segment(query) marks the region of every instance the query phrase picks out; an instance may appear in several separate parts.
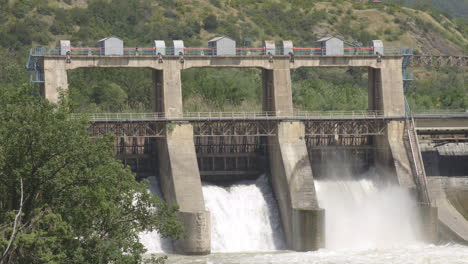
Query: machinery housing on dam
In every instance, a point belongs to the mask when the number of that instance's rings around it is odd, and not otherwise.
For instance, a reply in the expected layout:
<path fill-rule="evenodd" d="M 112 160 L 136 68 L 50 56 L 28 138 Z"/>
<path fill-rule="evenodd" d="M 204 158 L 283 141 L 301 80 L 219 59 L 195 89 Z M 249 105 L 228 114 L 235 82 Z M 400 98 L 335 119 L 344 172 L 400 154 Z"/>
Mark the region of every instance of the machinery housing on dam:
<path fill-rule="evenodd" d="M 414 118 L 405 101 L 403 86 L 407 79 L 406 68 L 411 61 L 411 49 L 384 47 L 381 41 L 373 41 L 369 47 L 345 47 L 342 40 L 332 37 L 319 40 L 317 46 L 306 48 L 294 47 L 292 41 L 282 41 L 278 48 L 273 41 L 264 41 L 261 48 L 238 48 L 231 39 L 224 37 L 212 39 L 206 48 L 186 48 L 181 40 L 175 40 L 172 47 L 166 47 L 164 41 L 156 40 L 151 48 L 125 48 L 122 40 L 113 37 L 100 40 L 98 47 L 73 48 L 68 41 L 61 41 L 58 49 L 35 48 L 31 50 L 27 68 L 34 72 L 33 81 L 41 85 L 41 94 L 53 103 L 58 101 L 59 91 L 68 89 L 67 71 L 79 68 L 111 68 L 115 67 L 150 68 L 153 72 L 152 109 L 152 113 L 95 114 L 90 117 L 89 132 L 96 137 L 110 132 L 116 134 L 116 156 L 142 176 L 157 174 L 165 200 L 178 206 L 187 232 L 187 238 L 174 242 L 175 250 L 185 254 L 206 254 L 210 252 L 210 214 L 205 208 L 201 183 L 202 179 L 212 181 L 232 181 L 244 177 L 255 177 L 264 172 L 269 172 L 272 186 L 277 201 L 288 248 L 297 251 L 317 250 L 325 245 L 324 220 L 325 212 L 319 205 L 314 184 L 314 177 L 323 177 L 328 169 L 322 165 L 332 153 L 339 152 L 342 160 L 351 161 L 356 172 L 365 171 L 370 165 L 380 169 L 389 180 L 412 191 L 417 198 L 426 240 L 437 241 L 437 206 L 431 199 L 417 131 L 419 122 L 428 124 L 424 133 L 435 141 L 443 129 L 432 129 L 441 117 L 423 116 Z M 263 84 L 262 113 L 185 113 L 182 102 L 181 71 L 190 68 L 261 68 Z M 293 108 L 290 70 L 303 67 L 364 67 L 368 69 L 368 110 L 343 112 L 298 112 Z M 458 140 L 466 140 L 467 116 L 463 113 L 442 118 L 453 120 L 458 128 L 450 131 L 460 136 Z M 466 58 L 459 58 L 461 64 L 466 63 Z M 447 228 L 451 228 L 450 223 L 445 223 Z"/>

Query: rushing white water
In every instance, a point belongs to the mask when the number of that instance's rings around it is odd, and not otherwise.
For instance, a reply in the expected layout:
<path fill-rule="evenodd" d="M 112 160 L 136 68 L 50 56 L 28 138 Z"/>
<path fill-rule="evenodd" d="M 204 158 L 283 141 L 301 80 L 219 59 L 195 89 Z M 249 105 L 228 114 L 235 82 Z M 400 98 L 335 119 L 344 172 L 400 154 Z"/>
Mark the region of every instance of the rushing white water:
<path fill-rule="evenodd" d="M 237 184 L 225 187 L 209 184 L 203 184 L 203 191 L 206 207 L 211 212 L 211 242 L 212 252 L 233 252 L 272 251 L 280 249 L 284 249 L 284 244 L 283 233 L 276 203 L 266 176 L 261 176 L 255 181 L 244 181 Z"/>
<path fill-rule="evenodd" d="M 172 244 L 170 238 L 162 238 L 156 230 L 152 232 L 143 232 L 139 234 L 140 242 L 144 245 L 147 250 L 147 254 L 159 253 L 163 253 L 163 252 L 167 253 L 172 252 Z M 150 192 L 157 195 L 161 200 L 163 196 L 158 183 L 157 178 L 153 176 L 148 178 L 150 182 Z"/>
<path fill-rule="evenodd" d="M 468 264 L 468 247 L 452 244 L 439 246 L 429 245 L 399 246 L 387 248 L 355 249 L 346 249 L 334 250 L 324 249 L 313 252 L 285 252 L 257 253 L 213 254 L 206 256 L 169 256 L 168 264 L 190 264 L 194 263 L 203 264 L 274 264 L 358 264 L 457 264 Z"/>
<path fill-rule="evenodd" d="M 369 248 L 383 248 L 396 246 L 413 245 L 418 243 L 419 231 L 417 216 L 416 204 L 408 192 L 397 186 L 387 186 L 379 189 L 373 181 L 367 179 L 356 180 L 316 181 L 315 184 L 320 206 L 326 210 L 326 244 L 328 249 L 339 249 L 354 248 L 358 249 Z"/>
<path fill-rule="evenodd" d="M 212 254 L 205 256 L 170 255 L 167 263 L 207 263 L 232 264 L 236 263 L 269 264 L 273 263 L 298 264 L 357 264 L 366 263 L 385 264 L 389 263 L 402 264 L 468 264 L 468 247 L 454 244 L 436 246 L 418 242 L 415 203 L 407 191 L 395 186 L 379 187 L 369 179 L 355 180 L 315 181 L 320 206 L 326 210 L 326 232 L 327 248 L 312 252 L 292 252 L 284 251 L 284 239 L 277 207 L 271 188 L 266 177 L 262 176 L 257 181 L 246 181 L 227 187 L 208 184 L 202 185 L 207 209 L 211 212 L 212 242 Z M 172 253 L 172 247 L 169 239 L 161 239 L 157 232 L 139 234 L 149 253 Z M 161 195 L 156 179 L 153 176 L 150 180 L 152 184 L 151 192 Z"/>

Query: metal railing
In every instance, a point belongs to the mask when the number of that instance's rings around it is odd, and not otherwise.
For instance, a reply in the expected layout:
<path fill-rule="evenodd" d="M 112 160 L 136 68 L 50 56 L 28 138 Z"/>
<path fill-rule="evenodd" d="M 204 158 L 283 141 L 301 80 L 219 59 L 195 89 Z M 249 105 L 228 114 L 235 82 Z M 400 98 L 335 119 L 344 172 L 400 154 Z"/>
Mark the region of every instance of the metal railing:
<path fill-rule="evenodd" d="M 35 83 L 44 83 L 45 81 L 44 76 L 44 72 L 38 71 L 36 71 L 32 73 L 30 77 L 30 82 Z"/>
<path fill-rule="evenodd" d="M 348 119 L 361 118 L 380 118 L 384 116 L 383 111 L 365 110 L 356 110 L 354 111 L 295 111 L 294 114 L 295 117 L 312 118 L 321 118 L 325 119 L 330 118 L 344 118 Z"/>
<path fill-rule="evenodd" d="M 77 118 L 84 116 L 92 121 L 101 121 L 105 122 L 116 121 L 129 121 L 174 120 L 221 120 L 230 119 L 235 120 L 254 119 L 286 119 L 290 118 L 305 119 L 348 119 L 371 118 L 380 118 L 384 117 L 382 111 L 369 111 L 364 110 L 360 111 L 317 111 L 313 112 L 307 111 L 294 111 L 292 115 L 286 117 L 279 112 L 227 112 L 186 112 L 182 114 L 182 116 L 174 118 L 174 117 L 167 116 L 163 113 L 93 113 L 73 114 L 72 117 Z"/>
<path fill-rule="evenodd" d="M 412 161 L 413 162 L 415 181 L 418 191 L 420 200 L 418 201 L 425 205 L 430 205 L 430 199 L 427 187 L 427 179 L 421 152 L 419 146 L 419 142 L 417 134 L 413 115 L 405 97 L 406 113 L 406 131 L 408 139 Z"/>
<path fill-rule="evenodd" d="M 441 109 L 437 110 L 428 110 L 412 111 L 413 115 L 413 116 L 420 117 L 424 116 L 425 117 L 437 117 L 452 116 L 456 117 L 457 116 L 464 117 L 468 118 L 468 108 L 467 110 L 461 109 L 449 109 L 447 110 Z"/>
<path fill-rule="evenodd" d="M 121 53 L 113 56 L 155 56 L 160 54 L 163 55 L 180 55 L 180 53 L 191 56 L 214 56 L 218 55 L 218 50 L 215 48 L 201 47 L 194 47 L 176 48 L 172 47 L 160 48 L 158 49 L 154 47 L 124 47 Z M 281 47 L 276 47 L 273 52 L 264 47 L 236 47 L 235 52 L 235 56 L 242 56 L 269 55 L 269 53 L 274 53 L 270 55 L 289 55 L 289 49 L 286 50 Z M 70 55 L 91 56 L 105 56 L 105 49 L 100 47 L 70 47 Z M 51 56 L 66 56 L 59 48 L 39 47 L 33 47 L 30 51 L 30 57 Z M 296 55 L 303 55 L 322 56 L 327 55 L 327 50 L 323 48 L 311 47 L 294 47 L 291 51 Z M 345 47 L 343 50 L 343 55 L 374 55 L 374 48 L 370 47 Z M 412 54 L 412 49 L 397 47 L 384 47 L 383 55 L 405 55 Z M 222 53 L 220 49 L 220 56 Z"/>
<path fill-rule="evenodd" d="M 403 72 L 403 80 L 406 81 L 410 81 L 414 80 L 414 73 L 408 72 Z"/>

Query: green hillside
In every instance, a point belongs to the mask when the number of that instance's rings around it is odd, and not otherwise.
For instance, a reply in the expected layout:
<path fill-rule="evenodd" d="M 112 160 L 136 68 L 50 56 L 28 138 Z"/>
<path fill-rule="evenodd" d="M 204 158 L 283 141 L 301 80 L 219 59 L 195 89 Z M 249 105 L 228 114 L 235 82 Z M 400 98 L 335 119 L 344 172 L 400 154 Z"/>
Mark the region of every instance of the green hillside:
<path fill-rule="evenodd" d="M 406 6 L 419 9 L 428 10 L 432 8 L 440 11 L 445 12 L 451 16 L 454 16 L 468 18 L 468 0 L 389 0 Z"/>
<path fill-rule="evenodd" d="M 241 46 L 246 38 L 254 39 L 252 46 L 260 46 L 263 39 L 292 39 L 296 46 L 314 46 L 317 38 L 330 35 L 340 36 L 350 42 L 366 45 L 371 39 L 383 39 L 386 46 L 400 46 L 413 47 L 418 54 L 466 54 L 468 48 L 467 31 L 468 25 L 464 19 L 452 19 L 443 13 L 432 11 L 425 12 L 400 6 L 394 3 L 378 4 L 356 3 L 352 1 L 274 0 L 255 1 L 251 0 L 133 0 L 0 0 L 0 81 L 4 84 L 19 85 L 27 81 L 28 76 L 24 71 L 24 65 L 30 46 L 56 46 L 59 39 L 71 39 L 73 46 L 95 46 L 98 39 L 112 35 L 123 38 L 126 46 L 150 46 L 153 39 L 183 39 L 187 46 L 206 46 L 207 40 L 215 36 L 226 35 L 236 39 Z M 99 70 L 76 70 L 69 73 L 71 100 L 77 111 L 143 111 L 149 108 L 148 95 L 151 88 L 151 73 L 146 70 L 103 69 Z M 233 110 L 247 106 L 251 109 L 259 109 L 259 72 L 243 70 L 221 70 L 215 75 L 206 70 L 183 72 L 185 110 Z M 330 72 L 315 70 L 293 72 L 295 101 L 296 107 L 310 110 L 361 109 L 367 107 L 364 89 L 367 71 L 349 71 L 345 69 L 337 69 Z M 416 108 L 465 108 L 467 103 L 463 72 L 456 74 L 463 80 L 454 87 L 462 97 L 462 103 L 454 103 L 450 100 L 440 103 L 437 98 L 446 94 L 443 88 L 433 86 L 432 77 L 437 75 L 418 70 L 418 76 L 426 77 L 426 82 L 416 82 L 411 91 L 416 95 L 423 87 L 425 97 L 431 89 L 433 95 L 422 104 L 412 99 Z M 445 78 L 450 70 L 437 73 L 440 78 Z"/>

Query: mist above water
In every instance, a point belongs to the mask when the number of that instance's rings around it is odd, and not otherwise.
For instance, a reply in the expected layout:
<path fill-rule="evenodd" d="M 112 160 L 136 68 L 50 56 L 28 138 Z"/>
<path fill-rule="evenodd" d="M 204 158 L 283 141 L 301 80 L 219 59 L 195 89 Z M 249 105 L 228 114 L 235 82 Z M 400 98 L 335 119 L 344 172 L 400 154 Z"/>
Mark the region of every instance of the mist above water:
<path fill-rule="evenodd" d="M 319 203 L 326 213 L 326 249 L 364 248 L 381 248 L 415 244 L 418 240 L 418 226 L 416 204 L 409 192 L 398 186 L 389 186 L 378 188 L 372 180 L 367 179 L 359 180 L 323 180 L 315 182 Z"/>
<path fill-rule="evenodd" d="M 419 241 L 420 235 L 420 228 L 418 218 L 417 204 L 408 189 L 399 186 L 396 180 L 397 176 L 386 171 L 377 172 L 376 168 L 371 168 L 367 171 L 353 174 L 350 162 L 345 161 L 338 156 L 330 155 L 322 165 L 326 168 L 325 175 L 319 180 L 315 180 L 315 184 L 319 206 L 325 209 L 326 221 L 326 249 L 351 249 L 384 248 L 396 246 L 413 245 Z"/>

